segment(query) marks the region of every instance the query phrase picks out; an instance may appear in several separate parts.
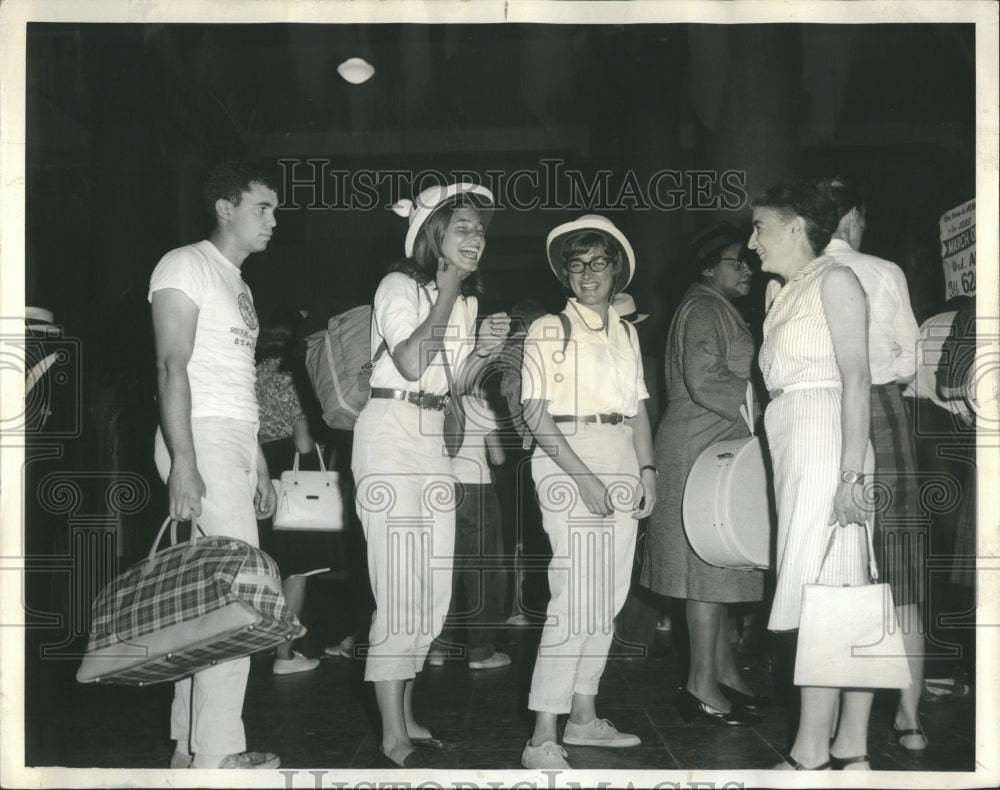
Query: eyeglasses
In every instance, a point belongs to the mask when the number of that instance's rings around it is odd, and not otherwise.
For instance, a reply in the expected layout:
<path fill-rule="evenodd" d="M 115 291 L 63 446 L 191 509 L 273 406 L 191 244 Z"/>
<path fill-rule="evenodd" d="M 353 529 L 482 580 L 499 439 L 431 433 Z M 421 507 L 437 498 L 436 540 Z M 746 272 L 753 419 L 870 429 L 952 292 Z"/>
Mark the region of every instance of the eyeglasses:
<path fill-rule="evenodd" d="M 730 261 L 735 263 L 735 268 L 739 271 L 750 271 L 751 269 L 748 263 L 744 260 L 740 258 L 725 257 L 721 257 L 719 261 Z"/>
<path fill-rule="evenodd" d="M 601 272 L 614 262 L 606 257 L 601 256 L 593 259 L 587 262 L 575 258 L 565 263 L 563 268 L 572 273 L 582 273 L 586 267 L 590 268 L 593 273 Z"/>

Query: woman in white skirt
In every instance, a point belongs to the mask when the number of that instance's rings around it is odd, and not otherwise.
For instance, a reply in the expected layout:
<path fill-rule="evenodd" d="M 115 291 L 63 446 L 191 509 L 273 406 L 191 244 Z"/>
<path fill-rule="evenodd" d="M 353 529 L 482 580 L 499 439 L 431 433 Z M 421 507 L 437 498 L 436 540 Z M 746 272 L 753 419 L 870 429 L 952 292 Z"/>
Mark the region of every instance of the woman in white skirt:
<path fill-rule="evenodd" d="M 868 438 L 870 419 L 870 376 L 867 347 L 867 300 L 858 279 L 851 270 L 822 255 L 837 225 L 838 216 L 832 201 L 813 184 L 796 182 L 767 189 L 753 198 L 753 230 L 748 244 L 760 257 L 763 271 L 780 276 L 785 282 L 766 315 L 760 365 L 771 399 L 764 417 L 772 457 L 778 522 L 776 549 L 776 587 L 768 628 L 774 631 L 798 630 L 803 586 L 817 579 L 832 525 L 839 524 L 844 530 L 818 580 L 825 584 L 865 584 L 867 565 L 856 533 L 871 516 L 862 491 L 863 476 L 874 467 Z M 866 744 L 868 720 L 873 696 L 870 690 L 802 687 L 799 729 L 789 753 L 777 767 L 788 769 L 869 768 Z M 839 726 L 830 742 L 840 702 Z"/>
<path fill-rule="evenodd" d="M 638 521 L 649 514 L 655 502 L 655 471 L 649 421 L 643 401 L 647 396 L 636 330 L 619 317 L 609 302 L 630 282 L 635 266 L 633 250 L 623 234 L 606 218 L 591 214 L 553 229 L 547 241 L 548 260 L 555 275 L 573 294 L 562 314 L 545 316 L 532 323 L 525 340 L 522 385 L 523 416 L 537 443 L 532 459 L 532 475 L 553 556 L 548 569 L 550 596 L 527 706 L 536 713 L 534 731 L 522 754 L 522 765 L 535 769 L 569 768 L 564 749 L 557 743 L 557 715 L 569 713 L 563 739 L 564 744 L 620 748 L 639 745 L 638 736 L 618 731 L 608 720 L 597 717 L 595 701 L 613 635 L 613 619 L 624 604 L 629 589 Z"/>
<path fill-rule="evenodd" d="M 352 458 L 357 508 L 366 537 L 369 572 L 376 605 L 367 652 L 365 679 L 374 683 L 383 736 L 376 758 L 379 767 L 410 768 L 433 764 L 427 751 L 446 747 L 415 719 L 412 708 L 413 679 L 423 666 L 432 640 L 441 631 L 450 603 L 455 536 L 455 498 L 451 459 L 443 447 L 444 415 L 449 387 L 446 364 L 454 378 L 472 376 L 501 346 L 510 326 L 506 313 L 487 317 L 476 334 L 480 260 L 485 248 L 486 210 L 492 203 L 492 193 L 480 186 L 465 183 L 425 189 L 409 208 L 409 227 L 404 246 L 406 258 L 383 278 L 374 297 L 371 352 L 377 359 L 370 380 L 371 394 L 355 425 Z"/>

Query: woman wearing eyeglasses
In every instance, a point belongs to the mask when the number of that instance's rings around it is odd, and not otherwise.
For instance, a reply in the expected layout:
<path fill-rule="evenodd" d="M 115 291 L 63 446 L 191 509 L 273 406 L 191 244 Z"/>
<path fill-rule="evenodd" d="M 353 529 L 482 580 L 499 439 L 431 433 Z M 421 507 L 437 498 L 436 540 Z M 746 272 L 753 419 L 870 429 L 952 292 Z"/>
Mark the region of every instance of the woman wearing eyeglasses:
<path fill-rule="evenodd" d="M 702 452 L 715 443 L 750 436 L 739 407 L 745 402 L 754 349 L 751 333 L 732 302 L 750 293 L 751 271 L 743 259 L 741 237 L 733 226 L 722 222 L 704 230 L 692 240 L 688 256 L 692 276 L 696 278 L 683 297 L 670 326 L 666 349 L 666 377 L 668 406 L 655 436 L 655 455 L 661 473 L 657 483 L 657 502 L 648 526 L 641 584 L 662 595 L 684 599 L 690 643 L 690 662 L 686 686 L 675 699 L 678 710 L 689 724 L 697 718 L 719 725 L 743 726 L 760 722 L 754 712 L 763 702 L 746 684 L 736 667 L 729 638 L 727 603 L 757 601 L 763 597 L 763 572 L 722 568 L 707 564 L 693 551 L 686 538 L 682 517 L 683 492 L 690 470 Z"/>
<path fill-rule="evenodd" d="M 533 675 L 527 707 L 536 712 L 534 731 L 522 754 L 522 764 L 529 769 L 567 769 L 566 753 L 557 741 L 556 716 L 569 713 L 563 744 L 619 748 L 639 745 L 639 737 L 619 731 L 607 720 L 596 717 L 596 696 L 612 639 L 614 617 L 624 604 L 630 583 L 638 520 L 648 515 L 655 502 L 655 476 L 649 420 L 642 400 L 647 397 L 636 331 L 619 317 L 609 302 L 630 282 L 635 266 L 633 250 L 624 235 L 606 217 L 588 215 L 553 229 L 547 240 L 548 261 L 555 275 L 572 294 L 562 314 L 544 316 L 532 323 L 525 340 L 522 379 L 523 416 L 537 443 L 532 459 L 532 475 L 553 555 L 548 571 L 551 596 Z"/>

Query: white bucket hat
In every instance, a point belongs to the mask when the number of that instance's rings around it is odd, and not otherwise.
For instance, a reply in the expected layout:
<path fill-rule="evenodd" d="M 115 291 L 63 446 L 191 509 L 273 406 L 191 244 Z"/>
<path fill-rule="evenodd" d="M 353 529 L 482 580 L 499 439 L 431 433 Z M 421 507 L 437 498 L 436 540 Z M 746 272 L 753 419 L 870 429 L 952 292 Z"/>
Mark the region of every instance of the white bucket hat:
<path fill-rule="evenodd" d="M 623 264 L 614 289 L 616 293 L 622 292 L 632 279 L 635 269 L 635 258 L 633 249 L 623 233 L 608 219 L 599 215 L 585 215 L 575 220 L 558 226 L 549 233 L 546 244 L 547 256 L 553 272 L 561 282 L 565 282 L 565 276 L 562 252 L 564 242 L 568 236 L 580 231 L 596 231 L 608 237 L 618 249 Z"/>
<path fill-rule="evenodd" d="M 611 305 L 619 316 L 630 323 L 637 324 L 649 317 L 649 314 L 644 314 L 638 313 L 636 305 L 632 296 L 626 293 L 619 293 L 611 300 Z"/>
<path fill-rule="evenodd" d="M 392 210 L 399 215 L 408 218 L 409 226 L 404 244 L 405 256 L 411 257 L 418 232 L 424 223 L 435 210 L 451 198 L 457 195 L 466 193 L 478 196 L 487 208 L 494 205 L 493 193 L 484 186 L 466 182 L 447 185 L 435 185 L 424 190 L 413 201 L 406 199 L 400 200 L 392 206 Z"/>

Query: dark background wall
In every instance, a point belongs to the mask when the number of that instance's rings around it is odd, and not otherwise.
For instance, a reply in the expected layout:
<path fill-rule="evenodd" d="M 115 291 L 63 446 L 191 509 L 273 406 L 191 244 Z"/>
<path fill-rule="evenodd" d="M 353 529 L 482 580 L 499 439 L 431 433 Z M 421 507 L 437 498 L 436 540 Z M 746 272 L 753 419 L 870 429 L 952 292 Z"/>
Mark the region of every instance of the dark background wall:
<path fill-rule="evenodd" d="M 166 250 L 205 237 L 199 197 L 201 178 L 214 159 L 227 154 L 297 161 L 296 178 L 308 178 L 307 159 L 321 159 L 338 171 L 474 171 L 480 178 L 525 169 L 540 178 L 540 190 L 522 187 L 522 196 L 541 195 L 555 158 L 589 182 L 607 170 L 607 197 L 612 202 L 631 176 L 642 186 L 658 171 L 707 172 L 709 198 L 720 196 L 719 174 L 730 169 L 743 175 L 746 194 L 790 176 L 854 175 L 869 185 L 869 220 L 864 249 L 900 263 L 907 275 L 918 320 L 940 309 L 943 299 L 937 220 L 942 212 L 975 195 L 975 62 L 973 26 L 936 24 L 824 25 L 194 25 L 31 23 L 27 33 L 26 302 L 51 309 L 67 335 L 81 339 L 85 411 L 94 419 L 75 447 L 79 463 L 93 463 L 95 436 L 106 430 L 92 404 L 112 402 L 126 417 L 126 448 L 115 462 L 122 469 L 141 467 L 155 423 L 152 349 L 146 293 L 149 273 Z M 529 294 L 558 309 L 562 296 L 544 261 L 544 236 L 560 221 L 598 210 L 611 216 L 637 248 L 638 272 L 631 289 L 642 312 L 652 313 L 643 336 L 654 356 L 662 346 L 672 307 L 686 287 L 679 274 L 686 237 L 714 219 L 750 220 L 745 199 L 727 210 L 691 208 L 691 193 L 673 210 L 639 207 L 639 198 L 610 210 L 569 191 L 566 180 L 550 208 L 496 211 L 483 264 L 488 288 L 482 311 L 505 309 Z M 391 193 L 384 184 L 369 211 L 304 206 L 311 189 L 285 190 L 276 236 L 267 251 L 249 258 L 244 269 L 262 316 L 278 305 L 308 309 L 317 327 L 333 312 L 369 300 L 388 263 L 401 252 L 406 222 L 387 209 Z M 349 85 L 336 74 L 337 63 L 359 54 L 376 66 L 376 75 L 364 85 Z M 746 314 L 759 322 L 759 300 L 749 301 Z"/>

